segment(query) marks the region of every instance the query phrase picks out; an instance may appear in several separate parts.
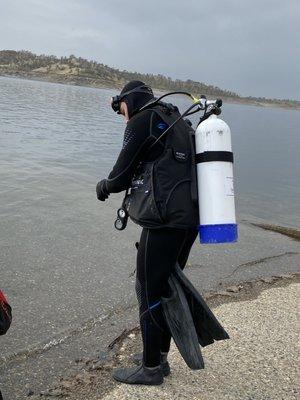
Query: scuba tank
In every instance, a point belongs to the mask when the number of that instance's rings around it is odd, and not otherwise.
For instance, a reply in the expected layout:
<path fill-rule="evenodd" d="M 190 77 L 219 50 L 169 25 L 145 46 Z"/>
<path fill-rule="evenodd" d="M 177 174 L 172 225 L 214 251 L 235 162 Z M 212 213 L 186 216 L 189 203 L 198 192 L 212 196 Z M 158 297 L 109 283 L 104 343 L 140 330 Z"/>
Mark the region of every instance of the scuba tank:
<path fill-rule="evenodd" d="M 237 241 L 237 227 L 235 213 L 235 208 L 233 182 L 233 155 L 231 145 L 231 134 L 229 126 L 214 114 L 212 114 L 199 124 L 195 134 L 196 146 L 196 156 L 198 189 L 199 211 L 200 220 L 199 231 L 200 243 L 220 243 L 233 242 Z"/>

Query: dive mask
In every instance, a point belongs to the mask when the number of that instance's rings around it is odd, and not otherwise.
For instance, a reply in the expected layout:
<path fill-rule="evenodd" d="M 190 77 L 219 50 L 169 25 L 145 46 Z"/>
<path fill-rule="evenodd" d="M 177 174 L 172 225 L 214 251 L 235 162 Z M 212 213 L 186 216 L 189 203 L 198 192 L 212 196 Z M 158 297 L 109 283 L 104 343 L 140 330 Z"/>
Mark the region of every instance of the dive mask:
<path fill-rule="evenodd" d="M 153 96 L 153 92 L 150 86 L 146 85 L 143 85 L 123 93 L 119 95 L 113 96 L 111 99 L 111 106 L 114 112 L 117 112 L 118 114 L 122 113 L 120 111 L 120 105 L 122 100 L 128 95 L 132 93 L 144 93 L 149 94 Z"/>

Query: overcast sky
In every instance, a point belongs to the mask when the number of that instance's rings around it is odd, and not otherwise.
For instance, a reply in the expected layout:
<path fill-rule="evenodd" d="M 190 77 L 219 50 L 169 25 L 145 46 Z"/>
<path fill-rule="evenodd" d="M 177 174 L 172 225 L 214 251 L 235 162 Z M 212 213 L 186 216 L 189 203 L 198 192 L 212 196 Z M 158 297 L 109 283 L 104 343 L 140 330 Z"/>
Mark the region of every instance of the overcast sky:
<path fill-rule="evenodd" d="M 98 61 L 111 66 L 132 71 L 159 73 L 175 78 L 196 80 L 234 91 L 242 95 L 300 99 L 300 0 L 153 0 L 149 1 L 135 0 L 0 0 L 0 49 L 30 50 L 36 53 L 53 54 L 58 56 L 73 54 Z"/>

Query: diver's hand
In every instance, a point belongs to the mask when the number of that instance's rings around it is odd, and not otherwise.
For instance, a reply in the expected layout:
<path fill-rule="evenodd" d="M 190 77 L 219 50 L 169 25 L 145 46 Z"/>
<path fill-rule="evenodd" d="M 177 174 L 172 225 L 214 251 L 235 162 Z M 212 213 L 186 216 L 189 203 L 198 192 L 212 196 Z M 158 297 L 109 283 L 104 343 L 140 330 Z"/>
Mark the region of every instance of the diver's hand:
<path fill-rule="evenodd" d="M 97 183 L 96 188 L 97 199 L 101 201 L 105 201 L 108 198 L 109 194 L 106 183 L 106 179 L 104 179 Z"/>

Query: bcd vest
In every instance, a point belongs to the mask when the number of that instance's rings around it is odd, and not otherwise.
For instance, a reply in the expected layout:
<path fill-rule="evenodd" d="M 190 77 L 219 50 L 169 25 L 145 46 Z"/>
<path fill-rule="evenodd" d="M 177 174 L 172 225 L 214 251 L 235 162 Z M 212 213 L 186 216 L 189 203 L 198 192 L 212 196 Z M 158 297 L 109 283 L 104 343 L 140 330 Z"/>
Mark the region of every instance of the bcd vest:
<path fill-rule="evenodd" d="M 189 126 L 187 122 L 182 119 L 174 125 L 166 135 L 164 149 L 161 155 L 153 161 L 141 161 L 133 177 L 130 190 L 125 199 L 124 203 L 128 213 L 133 222 L 147 228 L 173 227 L 178 228 L 197 228 L 199 224 L 199 218 L 196 173 L 194 138 L 194 130 Z M 151 110 L 156 112 L 169 127 L 180 115 L 176 108 L 171 113 L 161 107 L 156 107 Z"/>

